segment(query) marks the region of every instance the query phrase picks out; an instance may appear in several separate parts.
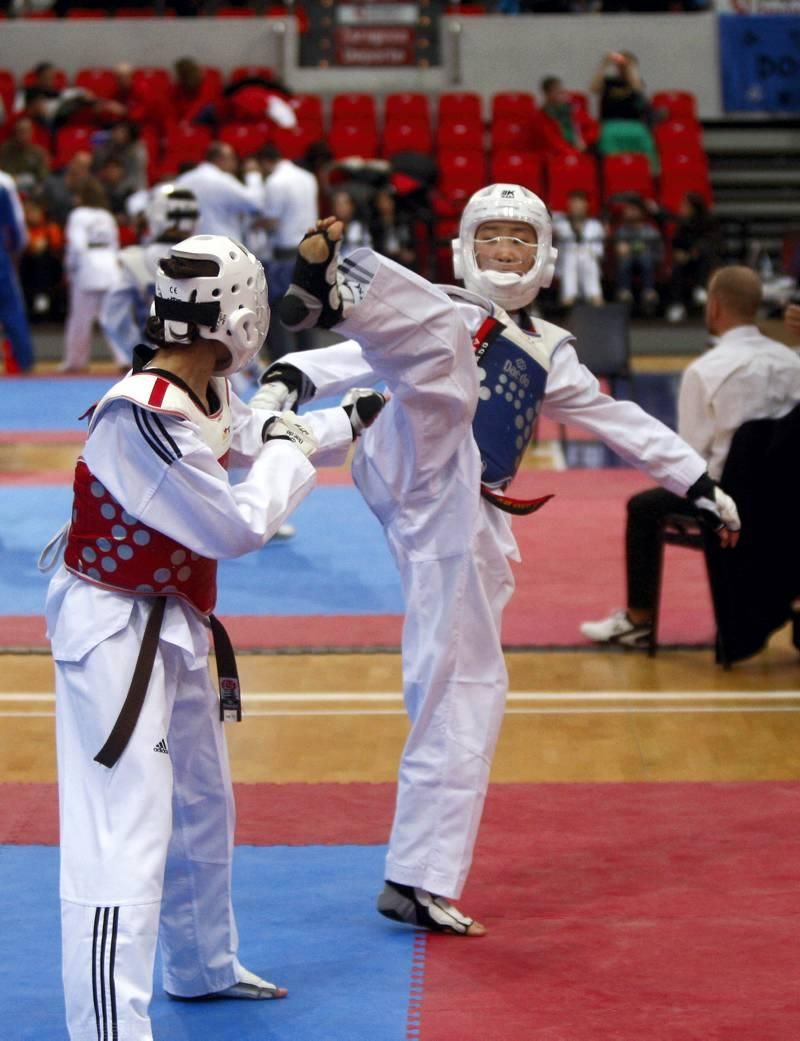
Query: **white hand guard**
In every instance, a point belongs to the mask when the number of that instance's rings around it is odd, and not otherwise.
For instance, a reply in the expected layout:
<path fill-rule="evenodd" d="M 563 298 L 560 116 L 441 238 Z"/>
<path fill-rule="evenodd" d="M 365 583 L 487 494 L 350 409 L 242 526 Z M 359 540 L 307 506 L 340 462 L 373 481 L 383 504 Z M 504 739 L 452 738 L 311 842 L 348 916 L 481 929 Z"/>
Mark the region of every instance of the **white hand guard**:
<path fill-rule="evenodd" d="M 250 407 L 257 409 L 278 412 L 292 410 L 297 401 L 298 395 L 297 390 L 290 389 L 283 381 L 278 381 L 264 383 L 250 400 Z"/>
<path fill-rule="evenodd" d="M 371 389 L 353 388 L 343 397 L 341 404 L 349 416 L 355 440 L 367 427 L 371 426 L 388 400 L 387 396 L 377 391 Z"/>
<path fill-rule="evenodd" d="M 742 528 L 736 504 L 708 475 L 704 474 L 687 492 L 687 496 L 705 521 L 715 530 L 726 528 L 730 531 L 737 532 Z"/>
<path fill-rule="evenodd" d="M 318 440 L 308 425 L 292 413 L 285 413 L 280 416 L 274 416 L 266 421 L 262 430 L 262 437 L 265 444 L 275 440 L 284 440 L 290 442 L 300 449 L 306 457 L 310 457 L 318 448 Z"/>

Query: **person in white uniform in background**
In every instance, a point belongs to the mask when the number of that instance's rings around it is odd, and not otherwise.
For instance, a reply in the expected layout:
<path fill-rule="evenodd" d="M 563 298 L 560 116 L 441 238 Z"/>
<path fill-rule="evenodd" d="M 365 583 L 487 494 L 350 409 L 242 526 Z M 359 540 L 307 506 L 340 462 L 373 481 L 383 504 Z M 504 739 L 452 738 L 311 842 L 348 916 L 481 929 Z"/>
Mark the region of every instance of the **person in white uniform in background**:
<path fill-rule="evenodd" d="M 118 274 L 116 282 L 104 297 L 100 313 L 100 325 L 109 343 L 113 345 L 116 356 L 132 362 L 134 348 L 142 341 L 155 292 L 155 280 L 159 262 L 170 253 L 171 246 L 191 235 L 195 229 L 199 216 L 197 200 L 191 190 L 170 184 L 162 184 L 154 187 L 150 193 L 145 210 L 148 229 L 148 243 L 132 245 L 120 250 L 117 256 Z"/>
<path fill-rule="evenodd" d="M 238 158 L 233 148 L 225 142 L 212 142 L 208 149 L 205 160 L 192 169 L 176 178 L 174 184 L 192 191 L 197 199 L 200 211 L 200 217 L 196 230 L 203 234 L 226 235 L 240 241 L 252 223 L 262 217 L 261 185 L 250 183 L 244 184 L 235 176 L 239 163 Z"/>
<path fill-rule="evenodd" d="M 406 604 L 402 643 L 404 699 L 412 725 L 399 768 L 397 803 L 378 908 L 385 916 L 435 931 L 478 937 L 486 928 L 454 906 L 468 875 L 508 685 L 500 634 L 502 614 L 515 586 L 510 563 L 520 559 L 507 511 L 532 513 L 543 501 L 517 502 L 504 494 L 525 451 L 538 410 L 558 422 L 580 424 L 674 492 L 701 501 L 727 542 L 739 525 L 735 506 L 705 474 L 705 463 L 687 444 L 632 402 L 616 401 L 602 393 L 594 376 L 578 361 L 569 332 L 527 314 L 540 287 L 550 284 L 555 259 L 549 214 L 540 199 L 519 185 L 499 184 L 478 191 L 467 203 L 453 249 L 457 269 L 467 289 L 435 285 L 369 249 L 360 250 L 336 265 L 336 243 L 342 225 L 329 217 L 302 243 L 293 283 L 279 311 L 287 326 L 321 324 L 354 339 L 325 348 L 286 356 L 269 369 L 253 402 L 288 408 L 312 397 L 385 380 L 392 395 L 380 418 L 359 441 L 353 461 L 353 479 L 383 527 L 400 574 Z"/>
<path fill-rule="evenodd" d="M 69 283 L 69 302 L 64 334 L 64 357 L 61 369 L 65 372 L 78 372 L 86 369 L 90 361 L 93 323 L 99 317 L 105 295 L 115 282 L 117 275 L 117 257 L 119 237 L 117 224 L 109 209 L 104 190 L 94 178 L 87 178 L 77 189 L 78 206 L 68 216 L 65 231 L 65 273 Z M 112 353 L 120 367 L 126 366 L 126 356 L 110 343 Z"/>
<path fill-rule="evenodd" d="M 244 968 L 237 959 L 238 936 L 231 901 L 234 803 L 222 721 L 240 715 L 235 665 L 227 636 L 214 617 L 217 561 L 259 549 L 314 485 L 316 463 L 340 464 L 360 423 L 358 402 L 322 411 L 305 421 L 250 409 L 231 393 L 228 379 L 261 348 L 269 320 L 266 283 L 261 263 L 238 243 L 221 236 L 194 236 L 175 246 L 159 266 L 150 334 L 156 349 L 138 348 L 134 371 L 117 383 L 94 408 L 87 440 L 75 471 L 72 519 L 66 529 L 63 563 L 50 583 L 45 614 L 55 662 L 60 813 L 63 976 L 69 1041 L 152 1041 L 149 1013 L 156 944 L 160 940 L 164 988 L 173 998 L 280 998 L 287 992 Z M 219 699 L 208 674 L 208 625 L 213 633 L 221 679 Z M 232 487 L 225 472 L 228 464 L 250 466 L 244 481 Z M 362 400 L 383 403 L 372 391 Z"/>
<path fill-rule="evenodd" d="M 584 300 L 596 306 L 603 304 L 601 277 L 601 268 L 605 247 L 605 230 L 601 222 L 589 215 L 589 198 L 587 193 L 579 188 L 568 193 L 566 211 L 553 215 L 553 237 L 558 249 L 558 255 L 556 272 L 559 279 L 559 295 L 561 306 L 570 307 L 578 300 Z"/>
<path fill-rule="evenodd" d="M 246 176 L 248 183 L 261 183 L 263 193 L 262 208 L 269 234 L 271 257 L 267 264 L 270 306 L 274 308 L 288 289 L 297 253 L 297 245 L 307 231 L 314 226 L 319 217 L 318 183 L 313 174 L 282 156 L 276 147 L 267 144 L 257 155 L 257 169 L 252 169 Z M 309 346 L 311 339 L 307 332 L 290 333 L 278 322 L 273 322 L 267 340 L 269 358 L 273 361 L 292 350 L 297 350 Z"/>

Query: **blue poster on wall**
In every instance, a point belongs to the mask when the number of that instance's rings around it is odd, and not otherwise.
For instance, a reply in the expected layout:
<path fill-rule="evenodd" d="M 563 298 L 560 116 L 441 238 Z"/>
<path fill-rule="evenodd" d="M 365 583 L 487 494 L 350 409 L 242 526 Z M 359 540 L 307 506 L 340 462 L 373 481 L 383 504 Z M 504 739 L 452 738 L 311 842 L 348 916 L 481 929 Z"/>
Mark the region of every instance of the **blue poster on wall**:
<path fill-rule="evenodd" d="M 800 15 L 754 15 L 743 17 L 736 15 L 721 15 L 719 19 L 720 33 L 720 60 L 723 94 L 723 107 L 726 112 L 759 111 L 777 113 L 800 113 Z"/>

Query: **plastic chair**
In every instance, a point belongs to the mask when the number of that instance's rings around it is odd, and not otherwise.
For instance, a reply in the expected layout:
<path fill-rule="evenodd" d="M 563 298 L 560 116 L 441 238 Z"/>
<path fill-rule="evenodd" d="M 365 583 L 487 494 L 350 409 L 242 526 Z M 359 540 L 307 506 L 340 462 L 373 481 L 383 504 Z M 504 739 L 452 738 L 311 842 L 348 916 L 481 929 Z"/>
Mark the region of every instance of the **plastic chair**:
<path fill-rule="evenodd" d="M 178 124 L 172 129 L 166 142 L 166 151 L 171 157 L 180 156 L 180 163 L 198 163 L 204 160 L 212 139 L 212 133 L 209 127 L 190 124 Z"/>
<path fill-rule="evenodd" d="M 438 126 L 449 122 L 472 123 L 483 124 L 481 95 L 474 92 L 454 91 L 441 93 L 438 97 L 436 104 Z"/>
<path fill-rule="evenodd" d="M 349 124 L 364 124 L 374 129 L 377 128 L 376 104 L 373 95 L 365 93 L 349 92 L 334 95 L 331 104 L 331 122 L 332 126 L 338 123 Z"/>
<path fill-rule="evenodd" d="M 376 128 L 368 123 L 344 124 L 334 124 L 328 136 L 328 145 L 334 157 L 338 159 L 352 157 L 375 158 L 378 153 L 378 138 Z"/>
<path fill-rule="evenodd" d="M 233 68 L 229 77 L 229 83 L 232 84 L 244 79 L 253 78 L 259 78 L 273 80 L 277 79 L 275 71 L 272 67 L 264 65 L 241 65 Z"/>
<path fill-rule="evenodd" d="M 600 201 L 598 167 L 594 158 L 585 154 L 568 153 L 561 155 L 547 156 L 546 165 L 548 192 L 547 204 L 552 211 L 562 211 L 566 209 L 568 194 L 574 190 L 586 191 L 589 201 L 589 210 L 592 215 L 597 215 Z"/>
<path fill-rule="evenodd" d="M 84 67 L 79 70 L 75 77 L 75 85 L 91 92 L 97 97 L 105 99 L 113 99 L 117 92 L 117 79 L 112 69 L 101 67 Z"/>
<path fill-rule="evenodd" d="M 16 91 L 14 75 L 9 71 L 5 69 L 0 69 L 0 100 L 7 116 L 13 112 L 14 100 Z"/>
<path fill-rule="evenodd" d="M 275 146 L 284 157 L 292 161 L 303 158 L 311 144 L 321 139 L 324 135 L 314 127 L 308 127 L 302 125 L 292 128 L 283 128 L 275 126 L 272 132 L 272 141 Z"/>
<path fill-rule="evenodd" d="M 505 183 L 520 184 L 542 197 L 546 195 L 545 188 L 546 182 L 543 156 L 539 153 L 527 151 L 510 151 L 491 155 L 489 176 L 491 183 Z"/>
<path fill-rule="evenodd" d="M 430 128 L 430 115 L 428 98 L 425 94 L 414 92 L 401 92 L 387 94 L 384 100 L 384 127 L 394 122 L 407 123 L 427 123 Z"/>
<path fill-rule="evenodd" d="M 490 129 L 490 153 L 504 151 L 532 151 L 533 143 L 530 123 L 503 118 L 492 121 Z"/>
<path fill-rule="evenodd" d="M 162 98 L 166 101 L 170 94 L 172 87 L 172 80 L 169 72 L 165 67 L 149 66 L 136 67 L 132 75 L 132 83 L 135 88 L 139 88 L 152 95 Z"/>
<path fill-rule="evenodd" d="M 66 165 L 75 154 L 80 151 L 92 151 L 92 135 L 96 132 L 96 128 L 80 126 L 63 126 L 56 131 L 54 137 L 54 153 L 53 164 L 55 169 L 59 169 Z"/>
<path fill-rule="evenodd" d="M 256 153 L 270 141 L 272 129 L 272 124 L 265 122 L 258 123 L 231 123 L 221 127 L 218 134 L 219 140 L 229 144 L 240 158 L 246 158 L 252 156 Z"/>
<path fill-rule="evenodd" d="M 603 194 L 605 201 L 613 201 L 613 197 L 623 193 L 636 193 L 644 199 L 655 199 L 655 185 L 647 157 L 638 153 L 625 153 L 605 156 L 602 161 Z"/>
<path fill-rule="evenodd" d="M 303 130 L 313 134 L 316 139 L 324 136 L 324 124 L 322 100 L 317 94 L 296 94 L 286 99 L 288 104 L 293 109 L 299 125 Z"/>
<path fill-rule="evenodd" d="M 482 125 L 477 123 L 451 122 L 446 122 L 438 126 L 436 137 L 436 149 L 439 154 L 447 152 L 483 152 L 484 144 L 484 133 Z"/>
<path fill-rule="evenodd" d="M 390 158 L 401 151 L 416 151 L 428 154 L 432 149 L 432 135 L 429 122 L 418 121 L 410 122 L 392 121 L 386 122 L 383 138 L 383 157 Z"/>
<path fill-rule="evenodd" d="M 536 100 L 532 94 L 526 92 L 506 91 L 494 93 L 491 99 L 491 118 L 492 122 L 503 119 L 524 122 L 532 120 L 538 108 Z"/>
<path fill-rule="evenodd" d="M 483 152 L 452 152 L 450 153 L 441 153 L 438 158 L 439 170 L 439 190 L 451 205 L 462 206 L 473 193 L 486 185 L 486 166 Z"/>
<path fill-rule="evenodd" d="M 698 157 L 693 155 L 671 154 L 668 162 L 663 170 L 660 182 L 659 201 L 662 208 L 672 213 L 677 212 L 683 198 L 689 192 L 695 192 L 701 195 L 710 207 L 713 203 L 713 193 L 705 157 Z"/>
<path fill-rule="evenodd" d="M 656 91 L 650 98 L 651 109 L 655 112 L 665 112 L 670 120 L 675 119 L 693 121 L 697 121 L 698 117 L 696 97 L 691 92 L 676 90 Z"/>

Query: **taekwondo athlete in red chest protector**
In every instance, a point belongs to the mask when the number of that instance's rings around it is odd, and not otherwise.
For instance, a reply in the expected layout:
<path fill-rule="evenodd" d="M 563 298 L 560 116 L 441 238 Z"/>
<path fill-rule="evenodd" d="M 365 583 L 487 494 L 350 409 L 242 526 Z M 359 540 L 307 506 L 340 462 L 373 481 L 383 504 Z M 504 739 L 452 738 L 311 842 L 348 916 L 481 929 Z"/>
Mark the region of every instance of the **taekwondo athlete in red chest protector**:
<path fill-rule="evenodd" d="M 342 463 L 353 438 L 352 408 L 325 409 L 307 420 L 251 409 L 231 393 L 228 377 L 250 362 L 262 346 L 269 322 L 266 280 L 260 262 L 238 243 L 224 236 L 196 235 L 176 245 L 159 261 L 149 334 L 156 349 L 138 348 L 134 367 L 93 409 L 88 438 L 76 467 L 72 519 L 66 528 L 63 562 L 48 587 L 47 620 L 55 665 L 61 840 L 62 959 L 67 1022 L 70 1041 L 153 1041 L 149 1010 L 157 939 L 161 946 L 164 988 L 172 997 L 279 998 L 287 992 L 244 968 L 237 959 L 238 935 L 230 895 L 235 810 L 222 719 L 238 716 L 236 671 L 226 634 L 214 617 L 217 561 L 261 548 L 315 484 L 315 463 Z M 219 662 L 224 661 L 218 698 L 207 667 L 210 625 Z M 249 468 L 240 484 L 230 485 L 227 464 Z"/>
<path fill-rule="evenodd" d="M 378 910 L 387 917 L 432 930 L 470 936 L 482 935 L 486 928 L 454 906 L 468 874 L 508 688 L 500 636 L 501 617 L 515 585 L 510 562 L 520 559 L 511 528 L 511 513 L 533 512 L 542 502 L 517 502 L 505 494 L 528 445 L 537 414 L 584 427 L 668 489 L 702 503 L 727 542 L 739 526 L 735 505 L 706 475 L 704 460 L 672 432 L 631 402 L 617 401 L 602 393 L 594 376 L 578 361 L 569 332 L 532 316 L 528 310 L 540 287 L 550 284 L 555 259 L 549 213 L 540 198 L 519 185 L 497 184 L 478 191 L 467 203 L 453 247 L 456 269 L 467 287 L 437 286 L 365 248 L 337 263 L 339 224 L 328 217 L 302 244 L 293 284 L 280 306 L 280 317 L 290 329 L 318 323 L 353 339 L 326 348 L 284 356 L 266 372 L 254 401 L 276 408 L 384 380 L 392 393 L 387 406 L 359 442 L 353 461 L 353 479 L 382 525 L 400 574 L 406 604 L 402 648 L 405 705 L 412 725 L 399 767 L 397 802 Z"/>

